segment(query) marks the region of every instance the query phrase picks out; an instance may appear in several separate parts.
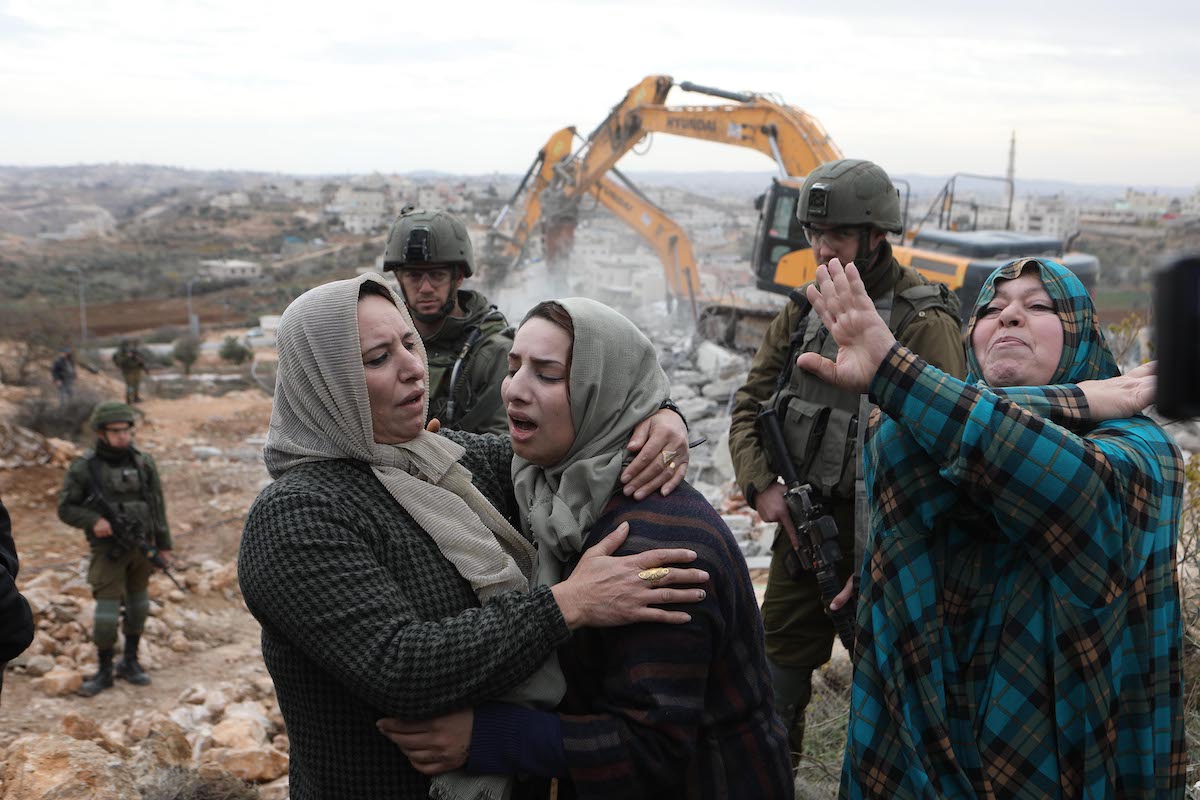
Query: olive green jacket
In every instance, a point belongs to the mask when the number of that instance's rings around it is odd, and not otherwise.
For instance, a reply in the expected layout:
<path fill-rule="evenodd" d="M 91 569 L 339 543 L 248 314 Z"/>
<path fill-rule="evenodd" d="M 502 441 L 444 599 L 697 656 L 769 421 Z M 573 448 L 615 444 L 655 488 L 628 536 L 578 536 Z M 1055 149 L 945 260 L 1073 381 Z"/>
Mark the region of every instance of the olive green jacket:
<path fill-rule="evenodd" d="M 778 474 L 770 467 L 757 430 L 756 419 L 761 406 L 776 392 L 778 377 L 786 365 L 792 334 L 796 329 L 804 310 L 792 299 L 770 324 L 760 347 L 752 362 L 746 383 L 736 392 L 730 431 L 730 447 L 737 483 L 749 500 L 776 481 Z M 936 367 L 959 378 L 966 375 L 965 357 L 959 320 L 939 308 L 917 315 L 898 335 L 899 341 Z M 874 269 L 863 278 L 872 299 L 877 299 L 900 283 L 924 282 L 914 271 L 899 265 L 891 255 L 890 246 L 885 244 L 883 270 Z"/>
<path fill-rule="evenodd" d="M 68 469 L 58 496 L 58 516 L 65 524 L 84 530 L 92 549 L 107 546 L 107 540 L 95 538 L 91 528 L 103 515 L 95 502 L 88 502 L 93 493 L 89 460 L 95 458 L 100 466 L 100 481 L 107 500 L 122 512 L 141 521 L 148 533 L 148 543 L 162 550 L 172 550 L 172 539 L 166 515 L 161 482 L 154 460 L 148 455 L 131 446 L 129 457 L 116 461 L 97 455 L 92 449 L 73 462 Z"/>
<path fill-rule="evenodd" d="M 466 314 L 462 317 L 446 317 L 440 329 L 432 336 L 424 340 L 429 362 L 429 417 L 438 419 L 449 428 L 476 433 L 506 433 L 509 427 L 500 394 L 501 384 L 507 374 L 507 359 L 513 340 L 512 330 L 504 316 L 480 293 L 469 290 L 459 290 L 458 305 Z M 452 419 L 447 416 L 452 370 L 471 333 L 475 328 L 480 332 L 478 337 L 465 356 L 455 391 L 455 412 Z"/>

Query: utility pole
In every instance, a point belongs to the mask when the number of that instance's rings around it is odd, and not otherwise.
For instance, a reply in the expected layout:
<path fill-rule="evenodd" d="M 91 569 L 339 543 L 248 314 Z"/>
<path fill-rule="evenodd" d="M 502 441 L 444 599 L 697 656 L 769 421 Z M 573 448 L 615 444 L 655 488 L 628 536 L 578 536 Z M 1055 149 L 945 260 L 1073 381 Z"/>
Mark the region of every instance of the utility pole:
<path fill-rule="evenodd" d="M 189 333 L 194 336 L 199 336 L 199 331 L 198 320 L 192 310 L 192 286 L 197 278 L 191 278 L 186 282 L 188 329 Z"/>
<path fill-rule="evenodd" d="M 1006 175 L 1008 188 L 1006 230 L 1011 230 L 1012 226 L 1012 208 L 1014 200 L 1015 186 L 1015 128 L 1011 134 L 1010 145 Z"/>
<path fill-rule="evenodd" d="M 87 343 L 86 292 L 86 274 L 81 267 L 68 266 L 65 270 L 78 274 L 79 305 L 80 325 L 80 349 L 85 350 Z"/>

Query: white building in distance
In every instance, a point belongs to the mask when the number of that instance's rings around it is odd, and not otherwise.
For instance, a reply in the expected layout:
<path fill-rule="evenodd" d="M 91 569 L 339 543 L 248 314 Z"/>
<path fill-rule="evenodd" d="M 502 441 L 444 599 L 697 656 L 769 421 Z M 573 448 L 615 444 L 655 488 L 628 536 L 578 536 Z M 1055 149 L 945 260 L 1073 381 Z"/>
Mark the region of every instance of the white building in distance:
<path fill-rule="evenodd" d="M 262 275 L 262 265 L 256 262 L 232 259 L 202 260 L 201 262 L 205 276 L 212 280 L 229 280 L 244 279 L 248 280 L 257 278 Z"/>

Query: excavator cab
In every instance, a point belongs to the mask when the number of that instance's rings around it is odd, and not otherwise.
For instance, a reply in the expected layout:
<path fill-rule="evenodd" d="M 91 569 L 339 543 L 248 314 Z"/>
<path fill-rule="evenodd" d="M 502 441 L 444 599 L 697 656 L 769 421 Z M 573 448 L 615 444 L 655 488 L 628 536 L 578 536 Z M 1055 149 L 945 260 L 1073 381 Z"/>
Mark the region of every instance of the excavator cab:
<path fill-rule="evenodd" d="M 791 180 L 772 179 L 771 185 L 755 202 L 759 217 L 751 258 L 755 271 L 756 284 L 759 289 L 783 294 L 814 279 L 816 268 L 815 258 L 796 215 L 796 210 L 801 184 Z"/>
<path fill-rule="evenodd" d="M 1039 256 L 1054 258 L 1076 274 L 1090 292 L 1096 284 L 1100 263 L 1094 255 L 1073 252 L 1058 238 L 1011 231 L 978 229 L 979 211 L 988 207 L 975 201 L 967 201 L 971 215 L 962 214 L 963 201 L 954 198 L 957 179 L 1007 180 L 961 173 L 950 178 L 913 231 L 907 228 L 908 200 L 903 204 L 906 234 L 903 240 L 893 239 L 893 253 L 900 264 L 914 268 L 932 282 L 943 283 L 958 293 L 962 309 L 972 309 L 982 284 L 994 269 L 1018 257 Z M 802 183 L 789 179 L 773 179 L 766 193 L 754 201 L 760 213 L 752 256 L 758 289 L 784 294 L 814 279 L 817 265 L 795 215 Z M 1004 213 L 1006 227 L 1011 219 L 1011 198 L 1009 204 L 992 209 Z"/>

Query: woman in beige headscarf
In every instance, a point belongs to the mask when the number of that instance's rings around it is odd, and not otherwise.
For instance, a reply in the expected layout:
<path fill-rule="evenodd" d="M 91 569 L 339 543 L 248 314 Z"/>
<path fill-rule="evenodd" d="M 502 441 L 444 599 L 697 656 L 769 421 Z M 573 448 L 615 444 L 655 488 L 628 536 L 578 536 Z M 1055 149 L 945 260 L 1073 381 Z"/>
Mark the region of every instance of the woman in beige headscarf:
<path fill-rule="evenodd" d="M 553 704 L 561 691 L 561 674 L 548 658 L 581 625 L 617 625 L 640 620 L 686 621 L 687 614 L 649 607 L 661 598 L 636 575 L 642 569 L 689 561 L 695 554 L 679 547 L 626 558 L 610 557 L 623 537 L 614 535 L 566 581 L 529 589 L 535 546 L 510 525 L 516 514 L 510 477 L 511 445 L 507 437 L 425 432 L 424 350 L 402 303 L 377 275 L 318 286 L 295 300 L 283 315 L 277 339 L 280 369 L 264 460 L 275 481 L 262 492 L 249 513 L 239 554 L 239 577 L 247 605 L 263 626 L 262 645 L 290 738 L 290 791 L 294 800 L 322 797 L 416 800 L 430 795 L 430 782 L 377 730 L 376 721 L 389 716 L 429 717 L 499 696 L 515 702 Z M 438 797 L 504 797 L 509 783 L 450 778 L 437 783 Z M 681 424 L 669 437 L 650 435 L 648 446 L 685 447 Z M 681 583 L 704 581 L 703 571 L 673 568 Z M 695 601 L 698 589 L 677 589 L 672 602 Z M 679 417 L 663 411 L 666 428 Z"/>
<path fill-rule="evenodd" d="M 535 306 L 517 331 L 502 392 L 513 438 L 513 479 L 522 522 L 538 544 L 537 582 L 544 585 L 577 575 L 613 525 L 629 524 L 631 533 L 619 552 L 644 554 L 656 547 L 684 547 L 700 554 L 695 564 L 710 575 L 702 602 L 687 608 L 693 619 L 685 625 L 646 623 L 617 628 L 579 630 L 558 652 L 568 691 L 556 714 L 507 703 L 491 703 L 424 722 L 388 722 L 389 735 L 408 753 L 421 753 L 425 772 L 464 767 L 471 773 L 540 775 L 560 779 L 558 797 L 622 800 L 641 798 L 753 800 L 793 798 L 790 757 L 782 722 L 775 716 L 757 602 L 744 559 L 731 533 L 711 505 L 686 483 L 671 495 L 635 500 L 621 493 L 619 478 L 627 457 L 622 445 L 637 422 L 657 406 L 668 385 L 651 342 L 623 316 L 596 301 L 574 298 Z M 644 570 L 638 577 L 653 586 L 676 570 Z"/>

